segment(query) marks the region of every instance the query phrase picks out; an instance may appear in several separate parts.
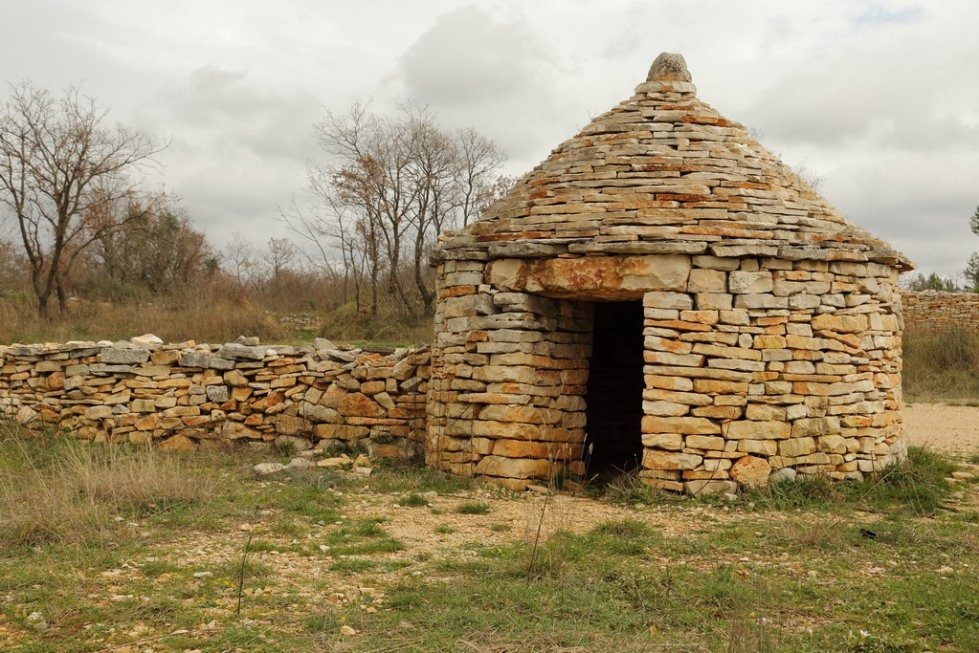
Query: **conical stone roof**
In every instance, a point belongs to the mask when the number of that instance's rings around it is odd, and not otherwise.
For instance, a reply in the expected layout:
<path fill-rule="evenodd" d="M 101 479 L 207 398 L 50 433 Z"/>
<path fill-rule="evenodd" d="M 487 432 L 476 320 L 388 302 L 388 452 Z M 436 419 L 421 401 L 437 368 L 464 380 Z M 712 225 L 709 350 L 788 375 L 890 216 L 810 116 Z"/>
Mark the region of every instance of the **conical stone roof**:
<path fill-rule="evenodd" d="M 633 96 L 598 117 L 517 182 L 510 192 L 467 228 L 443 235 L 435 259 L 523 257 L 530 258 L 569 255 L 681 253 L 728 257 L 755 256 L 834 261 L 871 261 L 911 270 L 909 259 L 847 220 L 787 166 L 752 137 L 744 126 L 728 119 L 698 98 L 682 56 L 663 52 L 654 62 L 646 81 L 637 87 Z"/>

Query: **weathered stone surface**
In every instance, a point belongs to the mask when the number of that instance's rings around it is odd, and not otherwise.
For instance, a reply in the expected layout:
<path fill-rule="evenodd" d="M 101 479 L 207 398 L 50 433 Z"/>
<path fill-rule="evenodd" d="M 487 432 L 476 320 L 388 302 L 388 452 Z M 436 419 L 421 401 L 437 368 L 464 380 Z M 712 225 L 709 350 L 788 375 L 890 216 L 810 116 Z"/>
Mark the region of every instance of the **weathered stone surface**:
<path fill-rule="evenodd" d="M 254 474 L 259 477 L 272 475 L 283 471 L 287 468 L 285 464 L 274 462 L 265 462 L 254 465 L 252 469 Z"/>
<path fill-rule="evenodd" d="M 218 357 L 231 360 L 261 361 L 265 358 L 266 352 L 265 348 L 258 346 L 249 346 L 237 343 L 226 343 L 220 347 L 217 353 Z"/>
<path fill-rule="evenodd" d="M 683 448 L 684 440 L 683 434 L 675 433 L 659 433 L 649 434 L 647 433 L 642 435 L 641 441 L 644 447 L 669 450 L 679 450 Z"/>
<path fill-rule="evenodd" d="M 844 333 L 854 333 L 866 331 L 869 325 L 867 316 L 862 314 L 858 315 L 848 315 L 822 314 L 813 318 L 812 323 L 813 330 L 821 330 L 834 331 Z"/>
<path fill-rule="evenodd" d="M 797 471 L 789 467 L 785 467 L 776 470 L 771 473 L 769 479 L 769 483 L 774 485 L 783 482 L 790 482 L 795 480 L 797 476 Z"/>
<path fill-rule="evenodd" d="M 703 457 L 699 455 L 673 452 L 665 452 L 648 449 L 643 452 L 642 464 L 644 468 L 651 469 L 676 470 L 689 470 L 696 469 L 703 462 Z"/>
<path fill-rule="evenodd" d="M 759 440 L 788 438 L 791 433 L 791 425 L 785 422 L 771 421 L 748 421 L 735 421 L 728 424 L 725 436 L 731 439 L 746 439 Z"/>
<path fill-rule="evenodd" d="M 98 357 L 100 362 L 107 364 L 121 364 L 126 365 L 143 363 L 149 360 L 150 354 L 148 350 L 142 349 L 104 348 L 100 353 Z"/>
<path fill-rule="evenodd" d="M 173 452 L 190 452 L 197 449 L 197 445 L 194 440 L 181 434 L 177 434 L 162 442 L 159 447 L 161 450 Z"/>
<path fill-rule="evenodd" d="M 810 437 L 803 437 L 801 438 L 794 438 L 783 440 L 779 442 L 779 455 L 786 457 L 796 457 L 814 453 L 816 450 L 816 440 Z"/>
<path fill-rule="evenodd" d="M 717 434 L 721 432 L 721 427 L 709 419 L 693 417 L 661 417 L 646 415 L 642 421 L 642 433 L 666 433 L 689 434 Z"/>
<path fill-rule="evenodd" d="M 476 474 L 490 476 L 523 479 L 538 478 L 545 479 L 556 472 L 554 465 L 546 459 L 516 459 L 497 456 L 486 456 L 479 461 L 474 470 Z"/>
<path fill-rule="evenodd" d="M 768 484 L 771 471 L 771 465 L 765 460 L 761 458 L 753 456 L 745 456 L 735 461 L 729 472 L 731 478 L 740 484 L 749 487 L 760 487 Z"/>

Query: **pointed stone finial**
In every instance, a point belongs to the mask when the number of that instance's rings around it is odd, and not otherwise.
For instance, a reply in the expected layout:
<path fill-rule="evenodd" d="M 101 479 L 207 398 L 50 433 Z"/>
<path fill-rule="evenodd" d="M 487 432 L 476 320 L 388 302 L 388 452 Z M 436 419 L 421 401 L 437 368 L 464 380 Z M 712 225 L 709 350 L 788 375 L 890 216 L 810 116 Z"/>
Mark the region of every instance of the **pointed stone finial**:
<path fill-rule="evenodd" d="M 692 82 L 691 76 L 687 68 L 684 58 L 680 54 L 663 52 L 653 61 L 646 79 L 647 82 L 658 81 L 677 81 Z"/>

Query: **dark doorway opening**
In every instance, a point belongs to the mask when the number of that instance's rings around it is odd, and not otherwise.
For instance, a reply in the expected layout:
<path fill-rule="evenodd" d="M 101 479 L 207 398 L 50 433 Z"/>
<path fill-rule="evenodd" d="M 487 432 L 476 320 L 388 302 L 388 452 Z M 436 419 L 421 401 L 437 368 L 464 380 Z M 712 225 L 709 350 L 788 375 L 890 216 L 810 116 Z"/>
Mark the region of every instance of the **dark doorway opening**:
<path fill-rule="evenodd" d="M 592 477 L 606 478 L 638 468 L 641 464 L 642 448 L 641 434 L 642 408 L 642 395 L 644 387 L 643 362 L 643 307 L 640 301 L 595 303 L 593 340 L 586 400 L 587 436 L 586 448 L 587 474 Z"/>

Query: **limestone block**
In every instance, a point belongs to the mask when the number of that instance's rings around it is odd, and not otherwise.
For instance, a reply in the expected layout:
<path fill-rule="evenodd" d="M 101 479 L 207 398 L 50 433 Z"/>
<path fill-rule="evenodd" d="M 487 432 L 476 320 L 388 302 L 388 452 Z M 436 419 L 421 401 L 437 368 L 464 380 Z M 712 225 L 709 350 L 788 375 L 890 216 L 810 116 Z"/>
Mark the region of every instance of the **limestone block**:
<path fill-rule="evenodd" d="M 209 401 L 217 403 L 223 403 L 229 400 L 230 396 L 228 387 L 224 385 L 210 385 L 206 387 L 206 395 Z"/>
<path fill-rule="evenodd" d="M 657 376 L 648 374 L 644 376 L 646 388 L 653 389 L 660 389 L 680 391 L 689 391 L 694 388 L 694 384 L 693 380 L 687 378 L 670 376 Z"/>
<path fill-rule="evenodd" d="M 672 450 L 678 450 L 682 449 L 684 439 L 682 435 L 677 433 L 663 433 L 659 434 L 642 434 L 642 443 L 644 447 Z"/>
<path fill-rule="evenodd" d="M 718 434 L 722 431 L 719 425 L 709 419 L 696 417 L 662 417 L 647 415 L 642 418 L 642 433 L 671 433 L 701 435 Z"/>
<path fill-rule="evenodd" d="M 869 326 L 869 320 L 865 314 L 851 315 L 839 315 L 830 313 L 826 313 L 815 316 L 812 321 L 812 328 L 818 331 L 833 331 L 841 333 L 856 333 L 866 331 Z"/>
<path fill-rule="evenodd" d="M 779 441 L 779 455 L 788 458 L 802 456 L 816 452 L 816 442 L 814 438 L 810 437 L 804 437 L 800 438 L 793 438 Z"/>
<path fill-rule="evenodd" d="M 685 439 L 685 446 L 688 448 L 704 450 L 723 450 L 725 446 L 725 439 L 721 437 L 694 435 L 687 435 Z"/>
<path fill-rule="evenodd" d="M 706 269 L 692 269 L 689 276 L 687 290 L 692 293 L 726 293 L 727 287 L 727 276 L 724 271 L 720 270 Z"/>
<path fill-rule="evenodd" d="M 555 296 L 591 297 L 597 299 L 622 299 L 639 298 L 644 291 L 684 291 L 691 266 L 689 256 L 670 254 L 645 256 L 594 256 L 572 259 L 558 258 L 532 261 L 516 264 L 499 260 L 490 264 L 489 278 L 491 283 L 505 290 L 523 290 Z"/>
<path fill-rule="evenodd" d="M 500 456 L 491 455 L 483 458 L 479 461 L 474 469 L 474 474 L 481 475 L 521 479 L 538 478 L 545 479 L 557 473 L 559 467 L 547 459 L 508 458 Z"/>
<path fill-rule="evenodd" d="M 149 350 L 141 349 L 111 348 L 105 348 L 100 353 L 98 357 L 100 362 L 111 365 L 121 364 L 125 365 L 138 364 L 143 363 L 149 360 L 150 354 Z"/>
<path fill-rule="evenodd" d="M 131 411 L 138 413 L 152 413 L 156 411 L 157 407 L 153 399 L 133 399 L 130 405 Z"/>
<path fill-rule="evenodd" d="M 248 378 L 238 370 L 229 370 L 223 374 L 223 379 L 226 384 L 235 387 L 244 387 L 248 385 Z"/>
<path fill-rule="evenodd" d="M 186 350 L 180 353 L 180 363 L 182 367 L 197 368 L 206 368 L 210 367 L 211 354 L 207 352 L 203 352 L 194 350 Z"/>
<path fill-rule="evenodd" d="M 791 425 L 786 422 L 774 421 L 752 421 L 734 421 L 726 424 L 725 436 L 730 439 L 745 439 L 760 440 L 789 438 L 791 431 Z"/>
<path fill-rule="evenodd" d="M 815 418 L 804 418 L 796 420 L 792 425 L 792 432 L 791 437 L 795 438 L 804 437 L 814 437 L 829 434 L 838 434 L 840 431 L 840 419 L 837 417 L 819 417 Z"/>
<path fill-rule="evenodd" d="M 643 358 L 644 362 L 651 364 L 699 367 L 703 365 L 705 358 L 703 355 L 695 354 L 676 354 L 668 352 L 646 350 L 643 354 Z"/>
<path fill-rule="evenodd" d="M 703 379 L 693 379 L 693 388 L 695 392 L 709 394 L 746 394 L 748 389 L 748 384 L 743 382 L 733 381 L 728 381 L 705 378 Z"/>
<path fill-rule="evenodd" d="M 678 470 L 691 470 L 697 468 L 703 460 L 702 456 L 694 454 L 661 451 L 650 449 L 645 449 L 643 455 L 642 466 L 647 469 Z"/>
<path fill-rule="evenodd" d="M 685 293 L 677 292 L 646 292 L 643 296 L 643 306 L 647 308 L 660 309 L 672 309 L 683 310 L 693 308 L 693 300 L 691 296 Z"/>
<path fill-rule="evenodd" d="M 715 405 L 713 406 L 706 406 L 694 408 L 691 412 L 694 416 L 714 418 L 714 419 L 729 420 L 741 418 L 743 410 L 739 407 L 730 405 Z"/>
<path fill-rule="evenodd" d="M 103 405 L 98 406 L 92 406 L 86 409 L 85 414 L 85 418 L 90 420 L 103 419 L 111 417 L 113 412 L 111 406 Z"/>
<path fill-rule="evenodd" d="M 354 440 L 368 436 L 370 432 L 369 427 L 357 425 L 339 424 L 325 424 L 318 424 L 313 427 L 313 432 L 316 437 L 324 439 Z"/>
<path fill-rule="evenodd" d="M 738 308 L 751 309 L 787 309 L 788 305 L 788 297 L 779 297 L 769 294 L 740 294 L 736 296 L 734 307 Z"/>
<path fill-rule="evenodd" d="M 787 418 L 787 412 L 784 407 L 775 405 L 754 403 L 748 403 L 745 415 L 747 419 L 761 421 L 772 421 L 785 422 Z"/>
<path fill-rule="evenodd" d="M 487 281 L 493 286 L 505 290 L 523 290 L 526 286 L 526 282 L 527 266 L 524 261 L 513 259 L 502 259 L 491 262 L 487 267 L 486 274 Z"/>
<path fill-rule="evenodd" d="M 736 482 L 725 480 L 719 480 L 700 479 L 687 481 L 683 484 L 685 493 L 691 496 L 706 496 L 716 494 L 728 494 L 736 492 L 737 486 Z"/>
<path fill-rule="evenodd" d="M 177 434 L 162 442 L 159 446 L 162 451 L 177 452 L 188 452 L 197 450 L 197 443 L 192 439 L 181 434 Z"/>
<path fill-rule="evenodd" d="M 773 278 L 771 272 L 767 271 L 759 271 L 755 272 L 743 271 L 733 271 L 729 274 L 728 285 L 730 292 L 734 294 L 753 294 L 770 293 L 773 289 Z"/>
<path fill-rule="evenodd" d="M 737 442 L 737 450 L 743 452 L 754 454 L 760 454 L 766 456 L 773 456 L 777 454 L 778 444 L 777 440 L 754 440 L 746 439 Z"/>
<path fill-rule="evenodd" d="M 726 293 L 698 293 L 696 296 L 696 308 L 702 310 L 722 310 L 721 321 L 726 321 L 723 315 L 723 311 L 727 311 L 733 307 L 733 295 Z M 743 323 L 747 324 L 747 320 Z M 733 323 L 728 321 L 727 323 Z"/>
<path fill-rule="evenodd" d="M 642 405 L 643 413 L 648 415 L 661 416 L 683 416 L 690 412 L 690 406 L 685 404 L 663 401 L 644 401 Z"/>
<path fill-rule="evenodd" d="M 507 458 L 531 458 L 542 459 L 546 461 L 565 461 L 580 458 L 582 446 L 567 443 L 532 442 L 517 440 L 502 439 L 504 440 L 484 440 L 488 443 L 491 443 L 492 455 Z"/>
<path fill-rule="evenodd" d="M 325 422 L 335 424 L 340 423 L 344 420 L 337 411 L 329 407 L 304 401 L 301 406 L 301 415 L 315 422 L 321 423 Z"/>
<path fill-rule="evenodd" d="M 761 487 L 769 484 L 769 479 L 772 469 L 770 464 L 765 460 L 761 458 L 749 455 L 738 459 L 732 466 L 729 472 L 731 478 L 740 484 L 749 487 Z"/>

